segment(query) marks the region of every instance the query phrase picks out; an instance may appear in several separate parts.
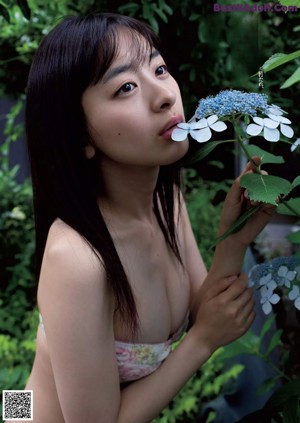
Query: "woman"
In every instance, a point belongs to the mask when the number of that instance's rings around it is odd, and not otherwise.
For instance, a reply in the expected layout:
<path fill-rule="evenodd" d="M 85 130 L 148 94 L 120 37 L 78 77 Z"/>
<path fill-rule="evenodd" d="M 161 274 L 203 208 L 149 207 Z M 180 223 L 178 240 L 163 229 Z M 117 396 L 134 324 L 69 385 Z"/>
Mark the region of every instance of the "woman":
<path fill-rule="evenodd" d="M 271 217 L 267 207 L 249 221 L 240 232 L 229 237 L 217 247 L 211 269 L 207 273 L 194 239 L 179 185 L 180 160 L 188 150 L 188 140 L 177 144 L 170 139 L 172 131 L 184 118 L 179 88 L 170 74 L 160 53 L 156 37 L 146 25 L 131 18 L 110 14 L 93 14 L 86 17 L 66 18 L 43 41 L 35 57 L 29 77 L 27 100 L 27 135 L 32 167 L 35 204 L 37 247 L 38 304 L 41 315 L 41 324 L 38 329 L 36 357 L 26 389 L 33 389 L 34 423 L 117 423 L 146 423 L 155 418 L 193 374 L 219 346 L 224 345 L 242 335 L 254 320 L 253 301 L 245 275 L 240 273 L 245 249 Z M 227 230 L 248 204 L 237 179 L 227 196 L 221 218 L 220 234 Z M 186 329 L 189 320 L 189 330 L 177 348 L 170 354 L 172 344 Z M 249 163 L 244 172 L 253 171 Z"/>

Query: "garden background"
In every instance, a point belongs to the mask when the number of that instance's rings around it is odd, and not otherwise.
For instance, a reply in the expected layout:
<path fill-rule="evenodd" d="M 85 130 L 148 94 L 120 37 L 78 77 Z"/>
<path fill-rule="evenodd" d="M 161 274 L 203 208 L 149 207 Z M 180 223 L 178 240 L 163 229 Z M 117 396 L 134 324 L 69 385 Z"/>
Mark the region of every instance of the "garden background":
<path fill-rule="evenodd" d="M 162 39 L 163 53 L 171 72 L 177 80 L 182 92 L 186 116 L 192 116 L 200 98 L 215 94 L 224 88 L 266 93 L 272 102 L 288 111 L 297 139 L 300 135 L 299 76 L 290 87 L 280 89 L 282 85 L 300 65 L 300 57 L 264 75 L 263 90 L 259 92 L 257 72 L 267 59 L 275 53 L 292 53 L 300 49 L 300 4 L 298 12 L 214 12 L 213 2 L 201 0 L 117 1 L 77 0 L 21 1 L 7 0 L 0 3 L 0 389 L 23 389 L 30 372 L 34 357 L 38 315 L 35 302 L 35 282 L 33 276 L 34 248 L 34 227 L 32 211 L 32 196 L 24 137 L 23 119 L 27 77 L 33 55 L 40 41 L 61 18 L 70 14 L 84 14 L 95 10 L 118 12 L 131 15 L 149 23 Z M 212 422 L 233 423 L 249 413 L 262 408 L 267 400 L 275 391 L 275 396 L 260 413 L 264 413 L 264 422 L 299 422 L 299 391 L 300 350 L 299 321 L 296 314 L 287 301 L 275 307 L 275 313 L 271 318 L 262 320 L 254 332 L 250 332 L 240 341 L 218 351 L 193 378 L 164 412 L 156 419 L 156 423 L 189 422 Z M 225 146 L 216 150 L 204 160 L 186 168 L 185 175 L 187 204 L 195 234 L 205 261 L 208 267 L 212 256 L 211 246 L 216 236 L 221 203 L 229 183 L 237 173 L 243 161 L 237 149 Z M 250 261 L 261 261 L 281 255 L 289 255 L 295 252 L 299 243 L 285 237 L 299 222 L 292 216 L 275 216 L 269 229 L 250 250 Z M 290 145 L 263 142 L 262 148 L 287 158 L 279 170 L 283 176 L 292 181 L 299 171 L 299 152 L 290 153 Z M 266 380 L 250 394 L 240 388 L 239 380 L 242 374 L 247 374 L 247 366 L 254 366 L 250 371 L 255 373 L 262 362 L 266 364 Z M 233 419 L 225 421 L 220 416 L 224 400 L 234 399 L 232 407 L 239 411 Z M 245 353 L 256 357 L 258 361 L 243 361 Z M 271 165 L 266 170 L 277 175 L 278 169 Z M 262 5 L 264 2 L 248 1 L 248 5 Z M 286 387 L 290 387 L 281 393 L 279 402 L 276 392 Z M 228 5 L 238 2 L 226 0 L 222 3 Z"/>

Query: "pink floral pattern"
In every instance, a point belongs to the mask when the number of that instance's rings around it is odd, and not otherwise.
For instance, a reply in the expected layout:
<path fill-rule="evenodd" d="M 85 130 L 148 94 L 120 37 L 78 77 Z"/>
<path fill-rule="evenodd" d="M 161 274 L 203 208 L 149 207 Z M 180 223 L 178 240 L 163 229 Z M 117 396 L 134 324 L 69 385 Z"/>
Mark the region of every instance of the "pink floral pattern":
<path fill-rule="evenodd" d="M 175 342 L 178 341 L 185 331 L 188 325 L 188 316 L 187 314 L 185 321 L 177 331 L 165 342 L 154 344 L 137 344 L 118 341 L 115 341 L 115 348 L 120 380 L 120 383 L 127 382 L 139 379 L 148 375 L 155 371 L 169 355 Z M 40 323 L 45 337 L 46 335 L 44 324 L 41 314 L 39 314 Z"/>
<path fill-rule="evenodd" d="M 119 371 L 120 382 L 127 382 L 137 380 L 150 374 L 156 370 L 168 356 L 172 350 L 172 344 L 179 340 L 187 328 L 188 322 L 188 315 L 184 322 L 174 335 L 164 342 L 156 344 L 137 344 L 115 341 L 117 362 Z"/>

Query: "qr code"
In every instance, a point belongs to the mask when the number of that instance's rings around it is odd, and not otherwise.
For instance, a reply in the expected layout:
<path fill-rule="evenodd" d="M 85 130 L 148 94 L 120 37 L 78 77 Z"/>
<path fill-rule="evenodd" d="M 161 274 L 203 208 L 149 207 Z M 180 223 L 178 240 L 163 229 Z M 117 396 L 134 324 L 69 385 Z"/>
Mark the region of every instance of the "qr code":
<path fill-rule="evenodd" d="M 33 390 L 3 390 L 3 419 L 5 420 L 28 421 L 33 420 Z"/>

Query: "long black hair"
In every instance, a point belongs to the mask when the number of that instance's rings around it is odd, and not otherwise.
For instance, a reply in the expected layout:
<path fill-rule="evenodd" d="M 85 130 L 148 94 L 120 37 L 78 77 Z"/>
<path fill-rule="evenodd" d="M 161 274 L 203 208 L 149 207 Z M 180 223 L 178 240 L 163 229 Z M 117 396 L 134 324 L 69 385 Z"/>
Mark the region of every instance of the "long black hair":
<path fill-rule="evenodd" d="M 28 79 L 26 110 L 26 130 L 32 177 L 36 230 L 36 278 L 38 282 L 44 250 L 49 229 L 55 219 L 59 218 L 79 233 L 89 244 L 97 254 L 105 267 L 108 282 L 114 296 L 116 305 L 124 322 L 134 333 L 138 327 L 138 316 L 134 297 L 125 272 L 109 232 L 97 203 L 97 198 L 101 190 L 101 181 L 96 173 L 96 164 L 85 158 L 84 147 L 90 142 L 81 101 L 82 94 L 89 86 L 95 84 L 101 79 L 116 56 L 118 46 L 117 31 L 120 27 L 128 29 L 133 35 L 131 39 L 144 38 L 151 47 L 159 48 L 158 39 L 151 29 L 145 24 L 132 18 L 110 13 L 95 13 L 84 17 L 67 17 L 46 36 L 38 49 L 33 61 Z M 175 192 L 179 186 L 179 165 L 161 166 L 153 198 L 154 210 L 166 241 L 180 262 L 181 260 L 176 237 L 176 227 L 174 219 L 174 202 Z"/>

